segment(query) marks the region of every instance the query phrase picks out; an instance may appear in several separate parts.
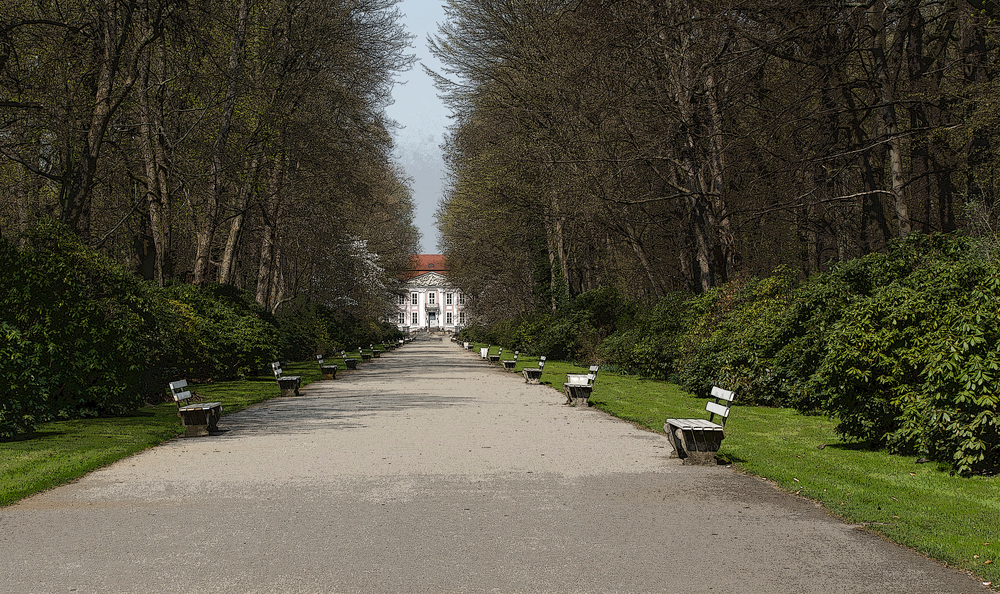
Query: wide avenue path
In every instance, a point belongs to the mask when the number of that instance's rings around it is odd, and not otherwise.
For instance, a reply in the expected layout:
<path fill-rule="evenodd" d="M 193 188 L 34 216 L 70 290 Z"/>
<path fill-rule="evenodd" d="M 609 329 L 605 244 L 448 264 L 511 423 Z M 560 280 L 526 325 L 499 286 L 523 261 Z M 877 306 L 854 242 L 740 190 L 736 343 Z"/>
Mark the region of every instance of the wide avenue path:
<path fill-rule="evenodd" d="M 811 502 L 780 493 L 767 483 L 723 467 L 687 467 L 670 458 L 666 437 L 637 429 L 594 410 L 567 408 L 560 393 L 489 365 L 450 342 L 423 339 L 328 381 L 311 384 L 296 398 L 275 399 L 221 420 L 225 435 L 175 440 L 96 472 L 79 481 L 0 510 L 0 592 L 120 592 L 737 592 L 760 593 L 809 592 L 986 592 L 978 581 L 831 518 Z"/>

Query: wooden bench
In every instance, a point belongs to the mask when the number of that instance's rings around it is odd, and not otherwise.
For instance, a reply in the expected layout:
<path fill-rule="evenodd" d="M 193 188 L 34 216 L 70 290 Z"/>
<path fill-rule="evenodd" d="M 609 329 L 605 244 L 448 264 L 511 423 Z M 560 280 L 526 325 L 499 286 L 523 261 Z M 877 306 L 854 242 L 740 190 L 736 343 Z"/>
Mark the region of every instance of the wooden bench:
<path fill-rule="evenodd" d="M 503 349 L 501 346 L 496 354 L 488 354 L 488 359 L 490 363 L 498 363 L 502 357 Z"/>
<path fill-rule="evenodd" d="M 519 351 L 515 351 L 514 358 L 511 360 L 501 360 L 501 365 L 502 363 L 504 369 L 509 371 L 513 371 L 515 369 L 516 365 L 519 355 Z"/>
<path fill-rule="evenodd" d="M 321 370 L 322 378 L 325 380 L 331 380 L 335 379 L 336 373 L 339 367 L 335 364 L 325 364 L 324 359 L 322 355 L 317 354 L 316 358 Z"/>
<path fill-rule="evenodd" d="M 169 390 L 178 406 L 178 414 L 185 429 L 184 437 L 206 436 L 218 430 L 217 424 L 222 412 L 222 403 L 216 402 L 181 404 L 193 398 L 192 393 L 186 389 L 188 384 L 185 379 L 169 383 Z"/>
<path fill-rule="evenodd" d="M 567 404 L 571 404 L 575 406 L 588 406 L 594 383 L 599 367 L 595 366 L 590 366 L 587 374 L 567 374 L 567 380 L 564 384 L 564 388 L 567 398 Z"/>
<path fill-rule="evenodd" d="M 358 349 L 362 362 L 366 362 L 371 360 L 372 356 L 371 352 L 365 353 L 363 347 L 358 346 Z"/>
<path fill-rule="evenodd" d="M 342 350 L 341 353 L 341 357 L 343 358 L 345 365 L 347 369 L 352 370 L 356 369 L 358 360 L 357 358 L 350 358 L 346 356 L 346 351 Z"/>
<path fill-rule="evenodd" d="M 383 349 L 379 348 L 374 345 L 370 345 L 370 350 L 374 358 L 380 358 L 380 356 L 384 351 Z"/>
<path fill-rule="evenodd" d="M 541 356 L 539 360 L 537 368 L 523 368 L 522 373 L 525 378 L 526 383 L 533 384 L 539 384 L 543 371 L 546 360 L 546 356 Z"/>
<path fill-rule="evenodd" d="M 724 437 L 724 426 L 729 414 L 734 392 L 713 386 L 711 394 L 714 399 L 707 402 L 706 409 L 710 414 L 709 420 L 699 419 L 666 419 L 664 428 L 674 449 L 673 457 L 681 458 L 684 464 L 707 465 L 716 464 L 716 454 Z M 720 416 L 721 424 L 713 422 L 716 414 Z"/>
<path fill-rule="evenodd" d="M 299 396 L 299 390 L 301 383 L 301 376 L 284 376 L 279 362 L 272 362 L 272 369 L 275 375 L 280 391 L 280 395 L 284 397 Z"/>

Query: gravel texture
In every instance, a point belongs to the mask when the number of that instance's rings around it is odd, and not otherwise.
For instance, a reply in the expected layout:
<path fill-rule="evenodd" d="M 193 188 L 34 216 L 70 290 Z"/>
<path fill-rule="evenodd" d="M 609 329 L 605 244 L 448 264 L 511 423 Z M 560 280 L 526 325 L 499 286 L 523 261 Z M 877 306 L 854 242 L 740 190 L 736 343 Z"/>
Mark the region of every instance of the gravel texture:
<path fill-rule="evenodd" d="M 561 393 L 546 385 L 531 385 L 449 342 L 426 337 L 350 371 L 304 388 L 300 397 L 275 399 L 221 420 L 222 435 L 174 440 L 69 484 L 0 510 L 0 592 L 770 592 L 988 592 L 977 580 L 827 516 L 815 503 L 779 492 L 768 483 L 723 467 L 687 467 L 670 458 L 667 440 L 594 410 L 566 407 Z"/>

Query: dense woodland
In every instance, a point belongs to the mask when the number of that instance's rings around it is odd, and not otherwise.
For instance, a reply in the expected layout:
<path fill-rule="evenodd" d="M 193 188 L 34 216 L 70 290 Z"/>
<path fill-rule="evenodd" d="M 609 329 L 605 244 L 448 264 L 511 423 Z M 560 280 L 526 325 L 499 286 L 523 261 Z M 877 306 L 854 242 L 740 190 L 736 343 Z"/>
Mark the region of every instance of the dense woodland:
<path fill-rule="evenodd" d="M 473 325 L 464 336 L 524 352 L 602 365 L 603 369 L 671 380 L 700 396 L 716 384 L 737 391 L 737 404 L 790 407 L 835 418 L 845 439 L 941 461 L 962 474 L 1000 470 L 1000 275 L 996 210 L 1000 5 L 962 0 L 875 0 L 800 3 L 774 0 L 447 0 L 448 20 L 429 41 L 444 65 L 436 81 L 456 117 L 446 148 L 452 182 L 437 214 L 452 275 L 471 299 Z"/>
<path fill-rule="evenodd" d="M 439 213 L 446 251 L 463 288 L 480 296 L 480 314 L 496 320 L 514 309 L 556 308 L 560 300 L 606 285 L 634 298 L 660 297 L 678 289 L 699 293 L 744 274 L 765 274 L 783 264 L 806 275 L 885 248 L 890 241 L 910 234 L 969 230 L 969 210 L 988 219 L 996 195 L 999 6 L 962 0 L 919 0 L 803 3 L 780 0 L 448 0 L 448 20 L 430 42 L 444 65 L 437 82 L 457 117 L 447 148 L 453 180 Z"/>
<path fill-rule="evenodd" d="M 130 413 L 145 402 L 165 399 L 165 382 L 181 378 L 205 382 L 255 375 L 277 358 L 297 360 L 393 338 L 399 331 L 384 322 L 417 241 L 409 183 L 391 159 L 393 123 L 384 114 L 396 74 L 412 66 L 411 38 L 402 27 L 395 0 L 11 0 L 0 3 L 0 281 L 0 440 L 28 432 L 46 420 Z"/>
<path fill-rule="evenodd" d="M 172 281 L 232 285 L 249 291 L 269 310 L 304 290 L 321 299 L 362 303 L 382 315 L 386 306 L 385 283 L 407 264 L 416 242 L 409 189 L 391 159 L 391 125 L 384 113 L 395 74 L 411 65 L 410 38 L 401 27 L 394 0 L 72 0 L 65 2 L 13 0 L 0 7 L 0 231 L 10 241 L 48 214 L 70 227 L 83 242 L 160 285 Z"/>

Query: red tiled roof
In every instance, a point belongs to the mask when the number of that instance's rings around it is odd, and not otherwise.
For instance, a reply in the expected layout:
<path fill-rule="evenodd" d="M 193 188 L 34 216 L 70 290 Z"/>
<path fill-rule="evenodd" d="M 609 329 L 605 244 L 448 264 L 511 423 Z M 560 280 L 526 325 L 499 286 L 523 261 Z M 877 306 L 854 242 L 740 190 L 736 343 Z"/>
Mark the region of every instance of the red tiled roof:
<path fill-rule="evenodd" d="M 448 271 L 445 256 L 440 254 L 419 254 L 411 256 L 411 267 L 409 271 L 404 274 L 404 280 L 408 280 L 426 273 L 435 272 L 446 275 Z"/>

